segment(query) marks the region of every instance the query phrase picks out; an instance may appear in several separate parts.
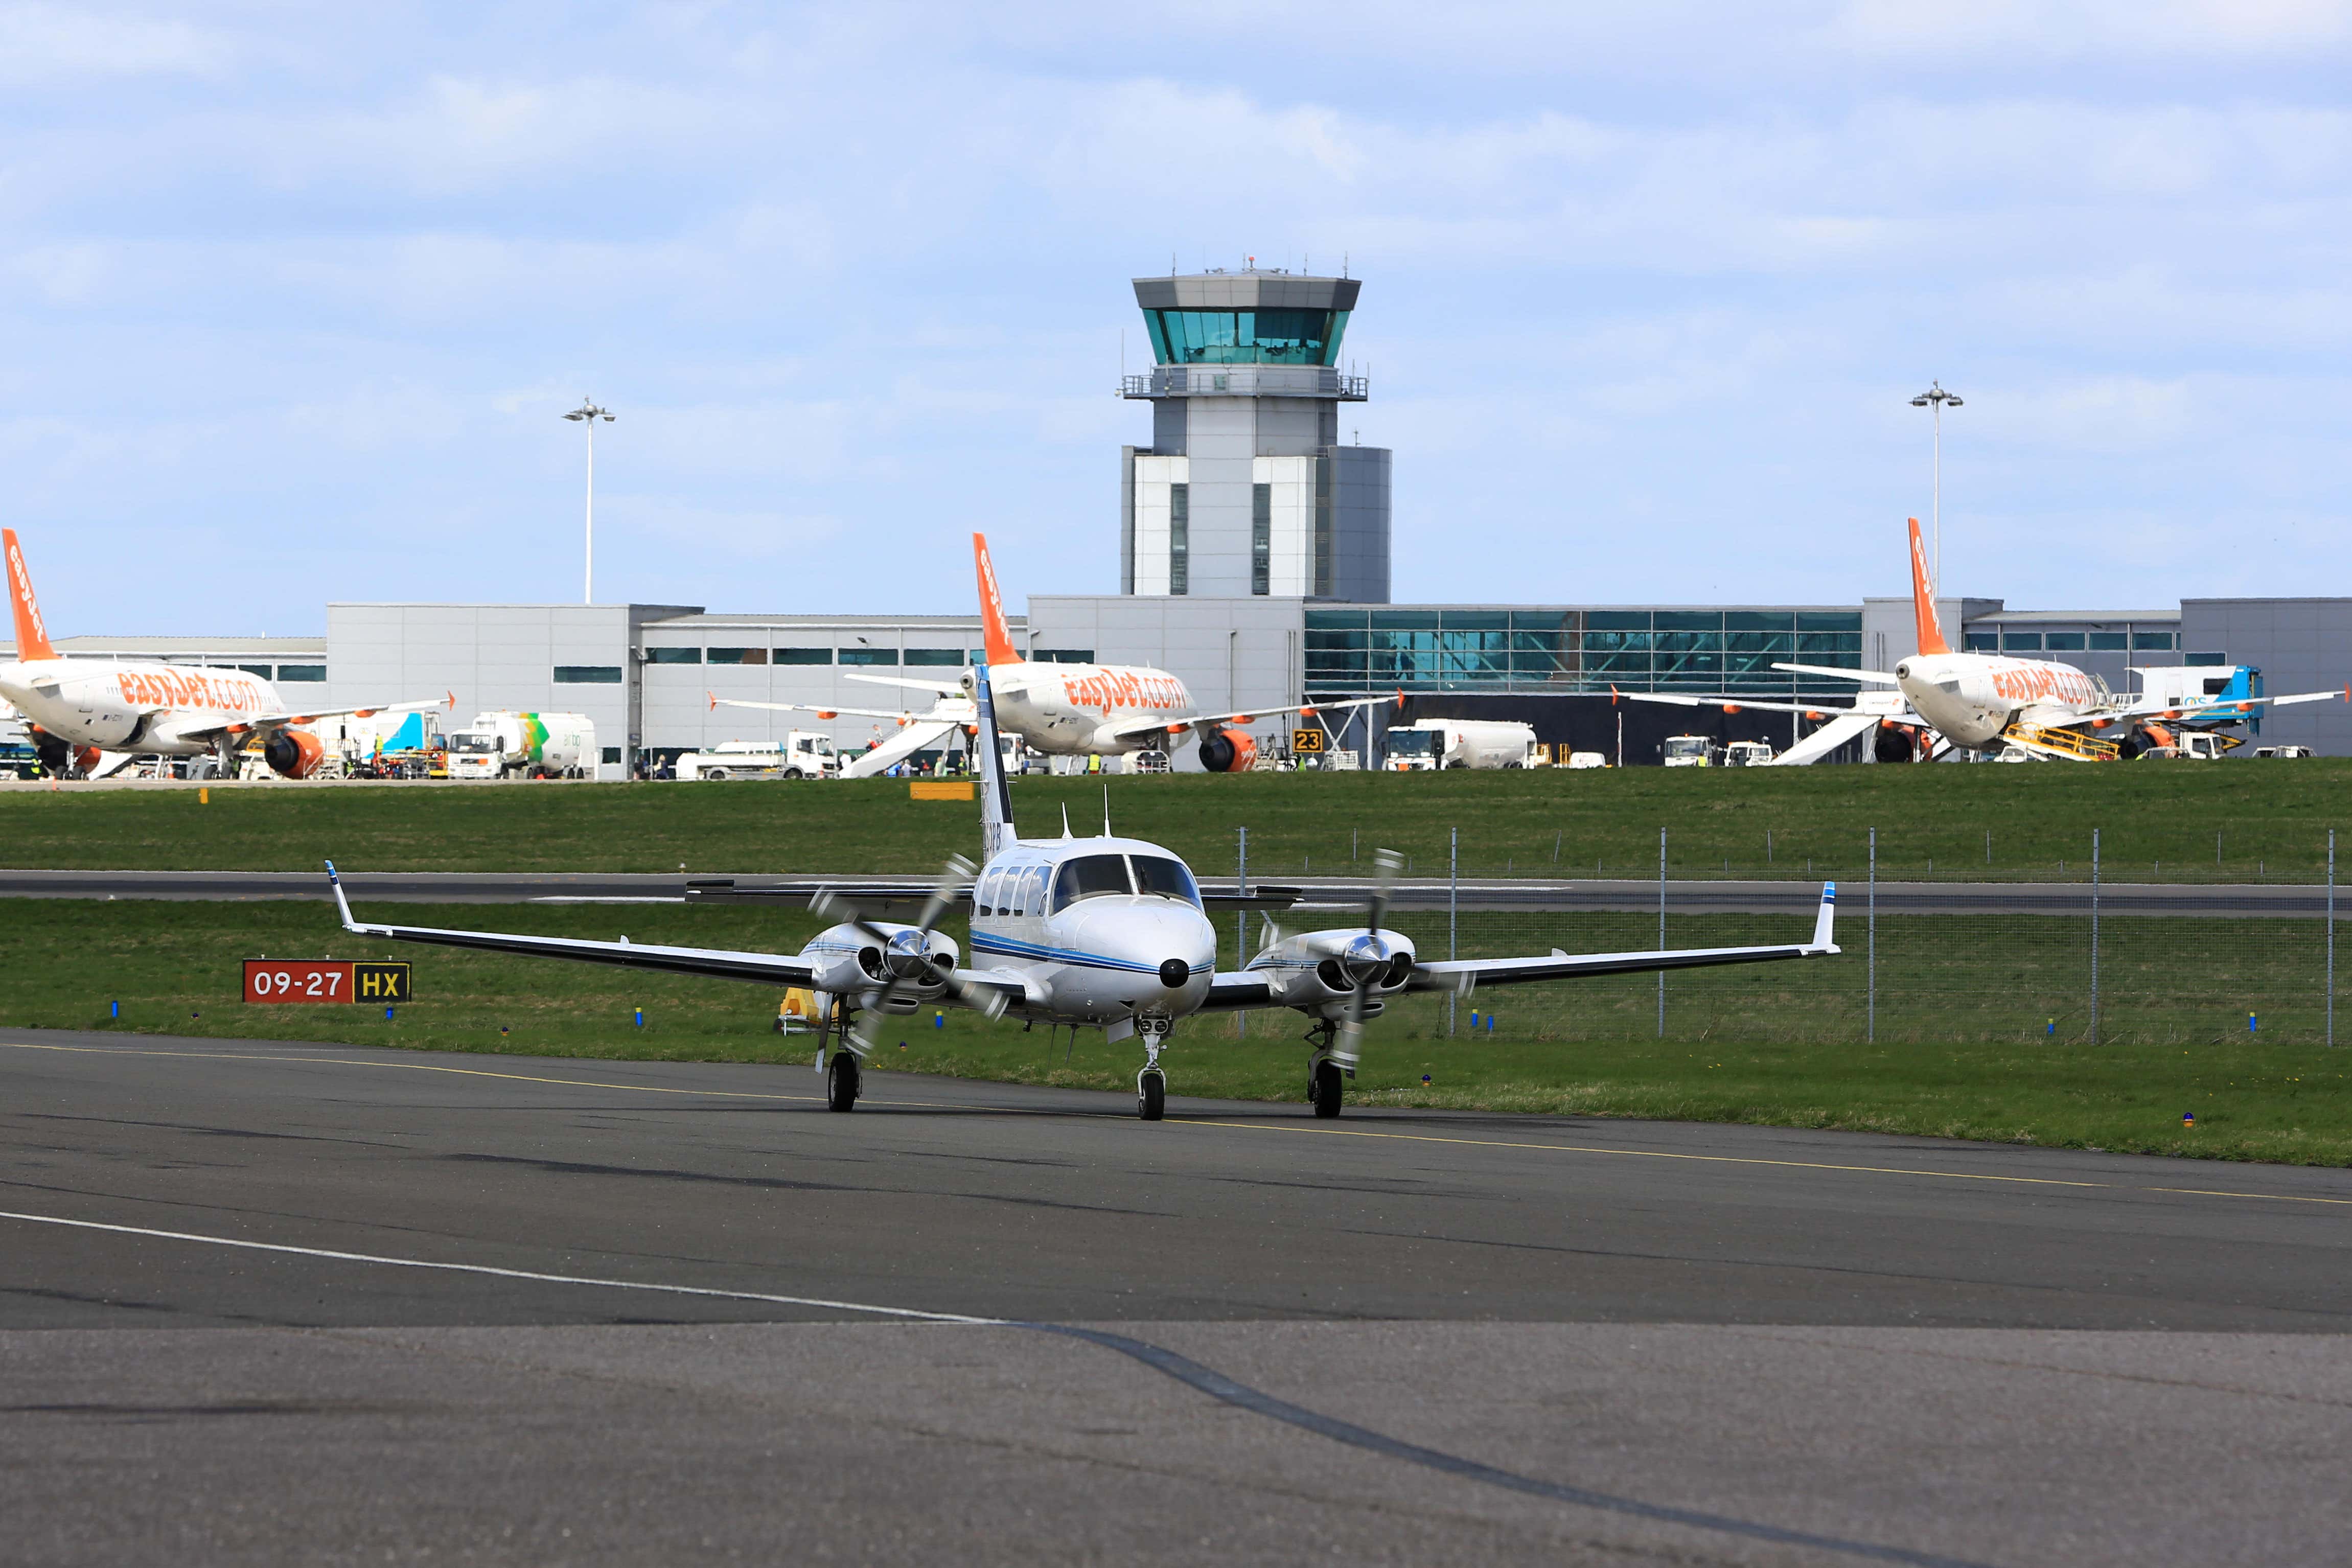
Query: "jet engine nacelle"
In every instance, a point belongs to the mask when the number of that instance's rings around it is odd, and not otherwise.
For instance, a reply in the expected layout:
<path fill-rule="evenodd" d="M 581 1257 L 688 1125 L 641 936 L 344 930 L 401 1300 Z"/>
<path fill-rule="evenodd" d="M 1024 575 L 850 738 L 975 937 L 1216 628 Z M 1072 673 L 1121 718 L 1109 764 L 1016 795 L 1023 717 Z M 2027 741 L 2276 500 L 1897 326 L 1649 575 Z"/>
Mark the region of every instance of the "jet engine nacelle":
<path fill-rule="evenodd" d="M 1380 997 L 1402 988 L 1412 971 L 1417 953 L 1411 939 L 1395 931 L 1354 928 L 1302 932 L 1286 937 L 1252 960 L 1251 971 L 1265 973 L 1282 1005 L 1297 1007 L 1338 1007 L 1330 1016 L 1339 1016 L 1358 985 L 1368 985 L 1367 1017 L 1378 1013 Z"/>
<path fill-rule="evenodd" d="M 1207 771 L 1224 773 L 1247 771 L 1256 757 L 1256 743 L 1249 732 L 1229 727 L 1206 737 L 1200 742 L 1200 757 Z"/>
<path fill-rule="evenodd" d="M 316 771 L 326 755 L 324 746 L 315 734 L 303 731 L 282 728 L 272 732 L 263 745 L 263 755 L 268 766 L 280 776 L 298 779 L 307 777 Z"/>
<path fill-rule="evenodd" d="M 895 977 L 898 982 L 898 998 L 906 1003 L 934 998 L 945 989 L 947 979 L 960 961 L 960 949 L 950 938 L 910 925 L 874 922 L 883 941 L 850 923 L 836 924 L 815 936 L 800 954 L 813 963 L 814 989 L 838 994 L 876 993 Z"/>
<path fill-rule="evenodd" d="M 1875 761 L 1885 763 L 1915 762 L 1918 753 L 1916 737 L 1910 728 L 1883 721 L 1876 729 L 1874 748 Z"/>

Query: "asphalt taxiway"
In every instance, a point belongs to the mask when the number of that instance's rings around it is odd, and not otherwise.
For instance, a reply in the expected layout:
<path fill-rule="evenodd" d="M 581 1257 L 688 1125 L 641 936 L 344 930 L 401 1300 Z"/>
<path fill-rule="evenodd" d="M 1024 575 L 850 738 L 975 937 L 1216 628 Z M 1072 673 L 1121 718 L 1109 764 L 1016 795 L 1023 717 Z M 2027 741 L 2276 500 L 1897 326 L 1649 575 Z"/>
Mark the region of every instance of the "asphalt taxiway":
<path fill-rule="evenodd" d="M 1171 1100 L 1167 1122 L 1138 1123 L 1119 1097 L 876 1073 L 856 1114 L 831 1115 L 805 1068 L 594 1062 L 14 1031 L 0 1034 L 0 1504 L 21 1562 L 565 1561 L 1191 1562 L 2273 1563 L 2326 1559 L 2352 1531 L 2335 1451 L 2352 1394 L 2352 1174 L 1779 1130 L 1391 1111 L 1317 1122 L 1300 1107 Z"/>

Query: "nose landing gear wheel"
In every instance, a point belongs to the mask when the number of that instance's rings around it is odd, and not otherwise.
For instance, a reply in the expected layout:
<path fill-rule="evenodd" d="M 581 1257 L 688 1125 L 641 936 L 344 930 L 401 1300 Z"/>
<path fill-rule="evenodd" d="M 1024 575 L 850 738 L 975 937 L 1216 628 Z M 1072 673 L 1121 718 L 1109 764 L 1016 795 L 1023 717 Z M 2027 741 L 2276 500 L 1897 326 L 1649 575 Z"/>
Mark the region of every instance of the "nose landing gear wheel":
<path fill-rule="evenodd" d="M 1165 1079 L 1163 1072 L 1147 1068 L 1139 1077 L 1139 1118 L 1147 1121 L 1163 1120 L 1165 1099 Z"/>
<path fill-rule="evenodd" d="M 1326 1061 L 1316 1065 L 1310 1085 L 1310 1096 L 1315 1116 L 1319 1119 L 1335 1119 L 1340 1114 L 1343 1083 L 1340 1068 L 1333 1062 Z"/>
<path fill-rule="evenodd" d="M 827 1106 L 831 1111 L 845 1112 L 852 1110 L 860 1092 L 861 1073 L 857 1058 L 846 1049 L 837 1051 L 829 1060 L 827 1074 Z"/>

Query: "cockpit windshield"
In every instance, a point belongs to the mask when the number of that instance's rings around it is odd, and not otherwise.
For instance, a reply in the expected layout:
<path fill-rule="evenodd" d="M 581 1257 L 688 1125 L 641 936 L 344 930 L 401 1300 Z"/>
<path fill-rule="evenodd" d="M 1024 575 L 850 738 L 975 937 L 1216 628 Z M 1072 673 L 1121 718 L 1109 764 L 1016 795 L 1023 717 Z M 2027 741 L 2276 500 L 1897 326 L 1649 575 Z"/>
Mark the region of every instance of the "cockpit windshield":
<path fill-rule="evenodd" d="M 1196 883 L 1189 870 L 1181 861 L 1169 858 L 1139 855 L 1130 857 L 1139 893 L 1163 896 L 1200 907 L 1200 898 Z"/>
<path fill-rule="evenodd" d="M 1133 891 L 1129 879 L 1126 857 L 1118 854 L 1099 854 L 1079 857 L 1065 862 L 1055 875 L 1051 903 L 1052 911 L 1057 913 L 1080 900 L 1108 894 L 1128 894 Z"/>

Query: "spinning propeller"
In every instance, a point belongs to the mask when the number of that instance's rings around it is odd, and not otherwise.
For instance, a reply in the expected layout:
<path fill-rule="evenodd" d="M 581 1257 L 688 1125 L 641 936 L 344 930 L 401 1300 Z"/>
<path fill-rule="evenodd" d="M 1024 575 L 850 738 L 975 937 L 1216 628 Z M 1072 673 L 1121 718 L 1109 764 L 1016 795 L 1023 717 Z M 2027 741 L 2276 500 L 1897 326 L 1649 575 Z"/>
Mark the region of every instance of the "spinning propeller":
<path fill-rule="evenodd" d="M 880 947 L 883 985 L 872 1004 L 845 1037 L 845 1046 L 862 1060 L 878 1043 L 869 1032 L 872 1019 L 884 1013 L 904 985 L 919 981 L 932 971 L 929 938 L 976 868 L 961 856 L 951 856 L 912 929 L 887 931 L 867 919 L 863 910 L 826 893 L 812 903 L 820 915 L 845 907 L 846 922 Z M 951 971 L 942 978 L 955 997 L 992 1019 L 1003 1015 L 1008 1001 L 999 990 L 961 982 Z"/>
<path fill-rule="evenodd" d="M 1336 961 L 1351 987 L 1345 1019 L 1340 1025 L 1329 1055 L 1342 1068 L 1353 1068 L 1359 1061 L 1364 1011 L 1372 986 L 1388 972 L 1394 955 L 1380 933 L 1402 858 L 1395 852 L 1383 849 L 1375 853 L 1376 879 L 1374 889 L 1367 903 L 1367 931 L 1351 941 Z"/>

